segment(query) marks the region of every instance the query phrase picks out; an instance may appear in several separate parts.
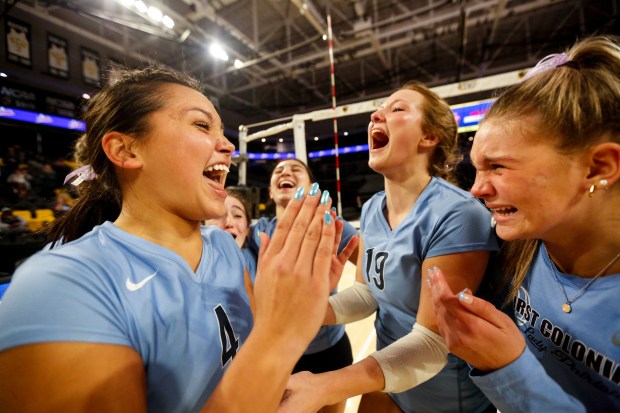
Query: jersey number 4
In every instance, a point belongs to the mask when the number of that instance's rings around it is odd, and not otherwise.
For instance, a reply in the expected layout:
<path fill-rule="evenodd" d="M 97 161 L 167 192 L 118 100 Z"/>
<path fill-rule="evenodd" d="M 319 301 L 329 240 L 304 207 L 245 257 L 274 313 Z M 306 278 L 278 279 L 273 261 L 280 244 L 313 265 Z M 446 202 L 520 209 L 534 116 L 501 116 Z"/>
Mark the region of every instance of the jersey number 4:
<path fill-rule="evenodd" d="M 228 316 L 221 304 L 214 308 L 214 310 L 218 320 L 219 326 L 220 339 L 222 348 L 222 352 L 221 357 L 222 367 L 226 365 L 237 353 L 239 346 L 239 339 L 235 336 L 233 328 Z"/>
<path fill-rule="evenodd" d="M 385 286 L 385 278 L 384 276 L 385 262 L 388 257 L 389 253 L 385 251 L 381 251 L 374 254 L 374 248 L 370 248 L 366 250 L 366 270 L 367 282 L 369 283 L 372 281 L 376 287 L 380 290 L 384 290 Z M 374 269 L 373 266 L 373 260 L 374 262 Z M 371 272 L 375 272 L 372 275 Z"/>

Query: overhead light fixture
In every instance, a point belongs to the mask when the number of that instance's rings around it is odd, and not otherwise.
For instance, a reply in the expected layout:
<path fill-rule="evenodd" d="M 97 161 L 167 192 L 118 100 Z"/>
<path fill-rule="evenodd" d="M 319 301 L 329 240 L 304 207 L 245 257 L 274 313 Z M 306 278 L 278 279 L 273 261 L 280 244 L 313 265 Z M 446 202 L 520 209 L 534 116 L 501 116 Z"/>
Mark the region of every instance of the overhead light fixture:
<path fill-rule="evenodd" d="M 92 97 L 89 94 L 85 93 L 83 93 L 82 96 L 83 99 L 88 100 Z"/>
<path fill-rule="evenodd" d="M 153 20 L 157 22 L 161 22 L 162 20 L 163 14 L 161 10 L 153 6 L 149 6 L 147 12 L 148 16 Z"/>
<path fill-rule="evenodd" d="M 164 15 L 161 20 L 162 24 L 168 28 L 170 29 L 174 28 L 175 24 L 171 17 L 167 16 L 169 15 Z M 186 34 L 184 33 L 188 31 L 187 36 L 180 41 L 184 41 L 191 32 L 188 28 L 187 28 L 181 37 L 182 37 Z"/>
<path fill-rule="evenodd" d="M 235 59 L 234 63 L 234 67 L 238 69 L 242 68 L 244 65 L 244 63 L 238 59 Z"/>
<path fill-rule="evenodd" d="M 139 0 L 134 3 L 134 7 L 140 12 L 142 13 L 146 13 L 148 9 L 144 2 L 140 0 Z"/>
<path fill-rule="evenodd" d="M 283 138 L 279 138 L 278 141 L 282 143 L 283 142 Z"/>
<path fill-rule="evenodd" d="M 224 61 L 228 61 L 229 58 L 228 55 L 222 47 L 222 46 L 217 43 L 212 43 L 209 49 L 209 51 L 211 55 Z"/>
<path fill-rule="evenodd" d="M 149 5 L 141 0 L 133 1 L 135 0 L 116 0 L 118 3 L 131 10 L 140 13 L 143 17 L 152 22 L 158 24 L 163 24 L 166 28 L 170 29 L 174 28 L 175 24 L 173 19 L 169 16 L 164 14 L 161 9 L 157 7 Z"/>
<path fill-rule="evenodd" d="M 325 34 L 322 35 L 322 40 L 325 40 L 323 41 L 327 40 L 327 35 Z"/>
<path fill-rule="evenodd" d="M 316 135 L 314 138 L 314 141 L 318 141 L 319 139 L 318 135 L 317 137 Z"/>
<path fill-rule="evenodd" d="M 264 142 L 262 143 L 266 142 L 266 138 L 261 138 L 261 142 Z"/>

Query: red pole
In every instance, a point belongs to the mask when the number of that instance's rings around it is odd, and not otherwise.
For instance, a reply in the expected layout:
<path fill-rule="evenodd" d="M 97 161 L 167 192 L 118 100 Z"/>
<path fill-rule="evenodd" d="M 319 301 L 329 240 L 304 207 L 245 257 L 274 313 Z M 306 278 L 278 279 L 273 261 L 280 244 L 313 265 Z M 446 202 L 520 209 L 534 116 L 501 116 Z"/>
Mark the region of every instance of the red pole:
<path fill-rule="evenodd" d="M 337 193 L 337 211 L 338 215 L 342 215 L 341 191 L 340 174 L 339 154 L 338 135 L 338 131 L 336 111 L 336 99 L 335 76 L 334 66 L 333 47 L 333 40 L 331 24 L 331 17 L 329 12 L 327 16 L 328 36 L 331 81 L 332 105 L 332 109 L 334 110 L 333 125 L 334 132 L 335 154 L 336 175 Z"/>

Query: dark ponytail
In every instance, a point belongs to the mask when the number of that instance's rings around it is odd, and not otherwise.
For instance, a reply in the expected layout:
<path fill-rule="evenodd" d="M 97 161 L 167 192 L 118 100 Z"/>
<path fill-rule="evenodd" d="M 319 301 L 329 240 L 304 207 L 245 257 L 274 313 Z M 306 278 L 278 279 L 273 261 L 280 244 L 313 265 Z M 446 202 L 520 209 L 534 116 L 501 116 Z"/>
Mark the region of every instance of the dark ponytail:
<path fill-rule="evenodd" d="M 120 213 L 122 204 L 122 195 L 114 167 L 107 157 L 102 146 L 102 139 L 108 133 L 114 131 L 128 135 L 139 141 L 150 131 L 148 116 L 165 105 L 166 97 L 162 89 L 165 85 L 174 84 L 181 85 L 203 93 L 199 82 L 191 77 L 160 66 L 151 66 L 143 69 L 113 69 L 109 74 L 107 84 L 90 101 L 84 119 L 86 123 L 86 134 L 81 137 L 76 144 L 74 157 L 79 165 L 90 165 L 97 177 L 93 180 L 82 182 L 79 186 L 79 196 L 75 205 L 61 217 L 54 221 L 47 231 L 49 237 L 53 244 L 69 242 L 80 237 L 91 230 L 94 226 L 116 219 Z"/>

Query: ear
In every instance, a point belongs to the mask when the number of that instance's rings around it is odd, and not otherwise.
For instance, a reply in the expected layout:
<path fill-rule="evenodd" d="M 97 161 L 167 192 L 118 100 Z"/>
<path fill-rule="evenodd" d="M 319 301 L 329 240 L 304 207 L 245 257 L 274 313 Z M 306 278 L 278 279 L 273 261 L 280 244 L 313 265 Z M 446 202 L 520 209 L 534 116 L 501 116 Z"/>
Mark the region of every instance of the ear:
<path fill-rule="evenodd" d="M 440 139 L 435 137 L 431 135 L 425 134 L 419 143 L 419 146 L 425 148 L 432 148 L 439 144 L 440 140 Z"/>
<path fill-rule="evenodd" d="M 133 150 L 134 138 L 128 135 L 118 132 L 113 131 L 106 134 L 102 140 L 102 146 L 105 153 L 112 163 L 119 167 L 126 169 L 135 169 L 142 166 L 141 160 L 137 153 Z"/>
<path fill-rule="evenodd" d="M 592 185 L 596 185 L 603 179 L 607 181 L 607 185 L 611 186 L 620 179 L 620 144 L 613 142 L 606 142 L 593 146 L 587 153 L 586 163 L 588 161 L 588 169 L 587 182 L 588 188 Z"/>
<path fill-rule="evenodd" d="M 270 200 L 271 199 L 273 199 L 273 197 L 271 185 L 268 188 L 268 192 Z"/>

